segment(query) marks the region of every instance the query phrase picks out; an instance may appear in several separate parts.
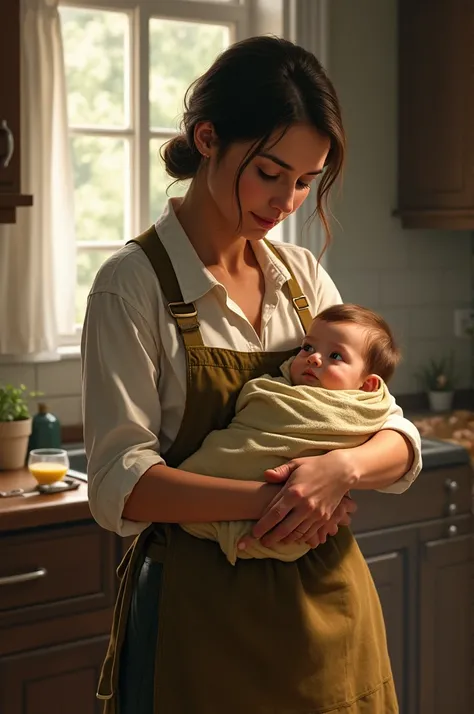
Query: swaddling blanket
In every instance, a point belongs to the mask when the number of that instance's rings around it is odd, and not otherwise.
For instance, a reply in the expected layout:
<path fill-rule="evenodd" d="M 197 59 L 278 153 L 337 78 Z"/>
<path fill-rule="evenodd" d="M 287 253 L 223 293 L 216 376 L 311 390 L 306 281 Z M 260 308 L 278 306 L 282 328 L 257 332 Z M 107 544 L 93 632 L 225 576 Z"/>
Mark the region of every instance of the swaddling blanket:
<path fill-rule="evenodd" d="M 312 386 L 292 386 L 289 380 L 289 360 L 281 366 L 282 377 L 273 378 L 267 375 L 249 381 L 242 389 L 237 400 L 235 416 L 227 428 L 211 432 L 197 451 L 183 462 L 179 468 L 194 473 L 232 479 L 264 481 L 264 472 L 294 458 L 319 455 L 333 449 L 355 447 L 363 443 L 384 425 L 391 405 L 391 397 L 382 379 L 377 391 L 345 390 L 334 391 Z M 258 541 L 243 551 L 236 547 L 243 536 L 250 533 L 255 521 L 242 521 L 180 524 L 185 531 L 196 537 L 217 541 L 231 564 L 235 564 L 237 558 L 274 558 L 285 561 L 294 561 L 309 551 L 307 544 L 280 544 L 273 549 L 267 548 Z"/>

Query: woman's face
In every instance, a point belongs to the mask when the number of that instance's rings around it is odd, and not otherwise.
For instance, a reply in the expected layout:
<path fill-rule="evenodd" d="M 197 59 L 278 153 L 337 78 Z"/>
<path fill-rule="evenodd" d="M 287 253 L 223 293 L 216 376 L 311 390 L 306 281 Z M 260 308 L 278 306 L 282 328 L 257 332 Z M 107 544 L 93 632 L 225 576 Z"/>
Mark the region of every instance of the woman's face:
<path fill-rule="evenodd" d="M 311 184 L 322 171 L 330 146 L 330 139 L 309 125 L 299 124 L 293 126 L 275 143 L 275 138 L 271 138 L 268 143 L 243 171 L 239 184 L 239 195 L 242 214 L 240 219 L 237 200 L 235 196 L 235 179 L 239 166 L 253 143 L 249 142 L 232 144 L 218 161 L 217 148 L 212 151 L 206 174 L 208 189 L 224 224 L 234 233 L 240 224 L 238 233 L 249 239 L 261 239 L 273 227 L 299 208 L 308 195 Z"/>

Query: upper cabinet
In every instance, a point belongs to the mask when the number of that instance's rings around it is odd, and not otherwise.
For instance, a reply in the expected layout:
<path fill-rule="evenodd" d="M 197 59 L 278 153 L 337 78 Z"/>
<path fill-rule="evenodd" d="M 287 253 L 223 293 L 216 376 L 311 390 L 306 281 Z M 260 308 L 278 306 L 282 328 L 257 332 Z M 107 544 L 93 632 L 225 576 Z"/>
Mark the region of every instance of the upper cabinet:
<path fill-rule="evenodd" d="M 399 0 L 399 192 L 398 211 L 404 227 L 470 230 L 474 229 L 474 0 Z"/>
<path fill-rule="evenodd" d="M 0 223 L 14 223 L 16 219 L 16 208 L 20 206 L 27 206 L 32 205 L 32 197 L 21 193 L 20 119 L 20 0 L 1 0 L 0 5 Z"/>

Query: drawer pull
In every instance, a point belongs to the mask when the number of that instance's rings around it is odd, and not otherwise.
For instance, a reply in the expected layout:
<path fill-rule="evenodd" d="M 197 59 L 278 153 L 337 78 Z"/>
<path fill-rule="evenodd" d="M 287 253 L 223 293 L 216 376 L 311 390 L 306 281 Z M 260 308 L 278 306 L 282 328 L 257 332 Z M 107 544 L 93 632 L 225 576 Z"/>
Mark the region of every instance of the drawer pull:
<path fill-rule="evenodd" d="M 31 572 L 8 576 L 0 577 L 0 586 L 3 585 L 15 584 L 27 582 L 39 579 L 45 577 L 47 574 L 47 570 L 44 568 L 39 568 L 36 570 Z"/>
<path fill-rule="evenodd" d="M 457 535 L 458 531 L 458 529 L 456 525 L 453 524 L 448 527 L 448 537 L 453 537 Z"/>
<path fill-rule="evenodd" d="M 0 134 L 4 135 L 6 146 L 6 151 L 0 157 L 0 167 L 7 168 L 13 155 L 14 149 L 14 138 L 12 133 L 5 119 L 0 121 Z"/>
<path fill-rule="evenodd" d="M 456 492 L 458 489 L 458 484 L 456 480 L 448 478 L 445 482 L 446 489 L 452 492 Z"/>
<path fill-rule="evenodd" d="M 457 504 L 455 503 L 449 503 L 448 508 L 448 514 L 451 515 L 455 515 L 457 512 Z"/>

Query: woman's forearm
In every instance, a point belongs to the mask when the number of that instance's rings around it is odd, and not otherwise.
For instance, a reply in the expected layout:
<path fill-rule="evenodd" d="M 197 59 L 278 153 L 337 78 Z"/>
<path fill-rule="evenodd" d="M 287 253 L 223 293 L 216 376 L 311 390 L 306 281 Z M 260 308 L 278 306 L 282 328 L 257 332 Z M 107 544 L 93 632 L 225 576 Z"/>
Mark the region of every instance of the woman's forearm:
<path fill-rule="evenodd" d="M 408 439 L 402 433 L 392 430 L 382 430 L 362 445 L 354 448 L 345 450 L 344 453 L 348 456 L 353 472 L 353 476 L 350 481 L 350 489 L 380 489 L 391 485 L 407 473 L 411 467 L 414 457 L 413 449 Z"/>
<path fill-rule="evenodd" d="M 176 523 L 258 519 L 279 491 L 282 486 L 252 481 L 244 481 L 204 476 L 172 468 L 162 464 L 153 466 L 144 473 L 135 486 L 127 500 L 123 512 L 123 517 L 128 520 L 142 522 L 159 522 Z"/>

